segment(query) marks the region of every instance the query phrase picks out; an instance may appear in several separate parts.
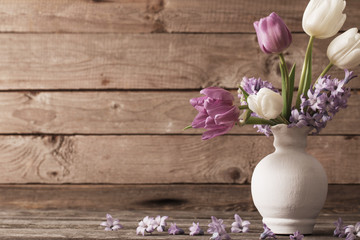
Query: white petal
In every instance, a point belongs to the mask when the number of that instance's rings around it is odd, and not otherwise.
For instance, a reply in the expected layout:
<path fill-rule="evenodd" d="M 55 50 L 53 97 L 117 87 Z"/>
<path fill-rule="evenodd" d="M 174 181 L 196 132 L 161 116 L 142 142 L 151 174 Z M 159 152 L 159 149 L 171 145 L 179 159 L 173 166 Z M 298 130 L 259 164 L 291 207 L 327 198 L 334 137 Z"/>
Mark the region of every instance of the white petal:
<path fill-rule="evenodd" d="M 108 226 L 107 222 L 101 222 L 100 226 L 108 227 L 106 226 Z"/>
<path fill-rule="evenodd" d="M 259 115 L 261 115 L 258 113 L 261 113 L 259 107 L 257 103 L 257 96 L 255 95 L 251 95 L 247 98 L 247 102 L 250 110 L 254 112 Z"/>

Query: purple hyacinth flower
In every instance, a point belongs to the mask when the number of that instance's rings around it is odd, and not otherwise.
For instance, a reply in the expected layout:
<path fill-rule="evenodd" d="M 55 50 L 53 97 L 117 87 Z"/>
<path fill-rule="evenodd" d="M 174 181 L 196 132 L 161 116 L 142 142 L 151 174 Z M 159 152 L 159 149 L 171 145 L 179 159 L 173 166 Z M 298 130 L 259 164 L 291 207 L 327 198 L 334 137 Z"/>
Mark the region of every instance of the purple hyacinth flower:
<path fill-rule="evenodd" d="M 192 236 L 197 235 L 204 235 L 204 231 L 200 228 L 199 223 L 194 223 L 194 221 L 191 227 L 189 227 L 190 233 L 188 234 Z"/>
<path fill-rule="evenodd" d="M 115 231 L 124 227 L 120 224 L 118 219 L 113 219 L 113 218 L 110 214 L 106 214 L 106 218 L 107 220 L 106 222 L 102 222 L 100 225 L 104 227 L 105 227 L 104 231 Z"/>
<path fill-rule="evenodd" d="M 227 233 L 225 229 L 225 226 L 222 219 L 217 219 L 216 217 L 212 216 L 211 218 L 212 222 L 209 224 L 208 225 L 209 228 L 208 228 L 207 232 L 213 234 L 213 235 L 211 239 L 231 239 L 230 237 Z"/>
<path fill-rule="evenodd" d="M 300 234 L 299 230 L 298 232 L 297 230 L 294 234 L 289 236 L 291 240 L 302 240 L 304 237 L 304 235 Z"/>
<path fill-rule="evenodd" d="M 183 230 L 178 227 L 177 227 L 176 223 L 171 223 L 171 225 L 168 230 L 168 234 L 171 235 L 179 235 L 184 234 L 184 230 Z"/>
<path fill-rule="evenodd" d="M 288 28 L 284 22 L 277 14 L 273 12 L 268 17 L 262 18 L 258 21 L 254 22 L 254 27 L 256 31 L 257 36 L 259 45 L 263 52 L 268 54 L 275 53 L 280 53 L 289 47 L 292 41 L 292 36 Z"/>
<path fill-rule="evenodd" d="M 211 217 L 212 222 L 209 224 L 208 225 L 209 228 L 208 228 L 207 232 L 213 234 L 215 232 L 221 233 L 226 232 L 225 227 L 224 223 L 223 225 L 223 220 L 221 219 L 217 219 L 216 217 L 212 216 Z"/>
<path fill-rule="evenodd" d="M 236 221 L 232 223 L 231 232 L 234 233 L 241 233 L 241 232 L 245 233 L 249 231 L 249 227 L 250 223 L 249 221 L 243 221 L 239 215 L 237 214 L 234 215 L 235 220 Z"/>
<path fill-rule="evenodd" d="M 354 76 L 353 71 L 350 71 L 346 69 L 344 69 L 345 73 L 345 77 L 344 80 L 346 85 L 351 79 L 352 79 L 358 76 L 356 75 L 355 74 Z"/>
<path fill-rule="evenodd" d="M 360 222 L 358 222 L 354 225 L 350 225 L 346 226 L 344 230 L 346 235 L 346 240 L 353 240 L 357 237 L 360 237 Z"/>
<path fill-rule="evenodd" d="M 267 226 L 264 222 L 263 224 L 264 232 L 262 233 L 261 234 L 259 238 L 259 239 L 263 239 L 272 238 L 277 239 L 276 235 L 272 232 L 270 228 L 268 227 Z"/>
<path fill-rule="evenodd" d="M 336 227 L 334 231 L 334 236 L 342 238 L 346 236 L 344 227 L 342 218 L 338 218 L 338 220 L 334 223 Z"/>
<path fill-rule="evenodd" d="M 193 121 L 191 126 L 194 128 L 203 128 L 209 131 L 204 132 L 202 138 L 204 140 L 210 139 L 223 134 L 227 133 L 235 124 L 238 120 L 240 113 L 238 107 L 233 105 L 234 98 L 231 93 L 221 88 L 215 87 L 204 88 L 200 93 L 206 95 L 201 97 L 191 99 L 190 102 L 193 107 L 198 111 L 198 114 Z"/>
<path fill-rule="evenodd" d="M 145 232 L 150 233 L 151 233 L 157 228 L 157 224 L 154 218 L 147 216 L 141 221 L 140 221 L 136 230 L 136 233 L 137 235 L 141 233 L 144 237 L 145 233 Z"/>
<path fill-rule="evenodd" d="M 318 134 L 327 124 L 327 122 L 331 120 L 339 110 L 347 107 L 347 101 L 351 94 L 350 89 L 345 86 L 349 81 L 355 77 L 352 72 L 345 70 L 345 76 L 343 80 L 333 79 L 328 75 L 321 78 L 311 87 L 307 93 L 307 99 L 303 95 L 301 98 L 300 110 L 296 109 L 293 109 L 289 120 L 290 122 L 289 127 L 298 127 L 307 126 L 312 127 L 315 131 L 311 134 Z"/>
<path fill-rule="evenodd" d="M 168 216 L 162 216 L 164 217 L 158 216 L 155 219 L 156 229 L 158 232 L 162 232 L 164 231 L 167 224 L 166 223 L 167 218 L 168 220 Z"/>

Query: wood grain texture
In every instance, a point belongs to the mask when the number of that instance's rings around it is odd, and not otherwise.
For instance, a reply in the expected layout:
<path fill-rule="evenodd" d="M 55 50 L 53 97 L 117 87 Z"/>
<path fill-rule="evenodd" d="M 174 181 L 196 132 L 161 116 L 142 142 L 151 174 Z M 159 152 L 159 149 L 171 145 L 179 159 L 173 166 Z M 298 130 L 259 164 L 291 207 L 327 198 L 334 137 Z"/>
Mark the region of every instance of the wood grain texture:
<path fill-rule="evenodd" d="M 25 210 L 34 209 L 38 210 L 61 209 L 109 211 L 119 211 L 130 210 L 134 211 L 155 209 L 171 211 L 180 210 L 192 211 L 198 213 L 206 211 L 237 211 L 254 212 L 256 209 L 252 202 L 250 185 L 219 185 L 215 184 L 207 185 L 198 185 L 178 184 L 176 185 L 0 185 L 0 208 L 2 211 L 11 209 L 18 210 Z M 329 185 L 328 195 L 322 213 L 360 213 L 360 185 Z M 3 217 L 0 213 L 0 219 Z"/>
<path fill-rule="evenodd" d="M 189 0 L 170 0 L 166 2 L 164 11 L 161 12 L 163 21 L 165 23 L 167 31 L 172 32 L 255 32 L 252 23 L 268 15 L 272 12 L 276 12 L 285 22 L 291 31 L 296 32 L 303 32 L 302 25 L 302 19 L 303 13 L 308 3 L 307 0 L 296 1 L 278 0 L 241 0 L 243 1 L 231 0 L 220 1 L 214 0 L 197 1 Z M 356 0 L 348 0 L 346 9 L 344 11 L 347 15 L 347 20 L 342 29 L 347 29 L 355 26 L 359 27 L 358 16 L 358 12 L 360 9 L 360 2 Z"/>
<path fill-rule="evenodd" d="M 195 129 L 185 131 L 181 130 L 190 124 L 198 112 L 189 104 L 189 99 L 200 96 L 199 91 L 101 91 L 79 92 L 66 91 L 58 92 L 40 92 L 0 92 L 0 134 L 32 133 L 53 134 L 200 134 L 204 131 Z M 359 108 L 360 102 L 360 94 L 354 90 L 348 104 L 348 108 L 340 112 L 320 134 L 360 134 L 360 112 Z M 239 127 L 235 126 L 229 133 L 234 134 L 260 134 L 251 126 Z M 235 96 L 236 91 L 232 91 Z"/>
<path fill-rule="evenodd" d="M 128 184 L 175 183 L 249 183 L 254 167 L 261 158 L 273 151 L 272 139 L 261 136 L 225 136 L 207 141 L 201 141 L 199 136 L 181 136 L 132 135 L 128 136 L 0 136 L 0 167 L 3 172 L 0 176 L 0 183 L 124 183 Z M 309 138 L 308 152 L 317 158 L 323 165 L 327 173 L 329 182 L 341 184 L 352 183 L 360 183 L 359 167 L 358 163 L 360 150 L 358 136 L 317 136 Z"/>
<path fill-rule="evenodd" d="M 1 34 L 0 39 L 0 51 L 3 55 L 0 59 L 0 90 L 19 89 L 197 89 L 209 86 L 219 86 L 236 89 L 239 83 L 244 76 L 261 78 L 272 82 L 276 87 L 280 87 L 281 80 L 276 56 L 264 54 L 259 49 L 255 34 L 158 34 L 154 35 L 146 34 Z M 308 37 L 302 34 L 296 34 L 293 44 L 285 53 L 289 65 L 294 62 L 298 65 L 296 78 L 299 77 Z M 316 40 L 314 48 L 313 71 L 316 78 L 328 63 L 325 53 L 329 40 Z M 329 73 L 341 78 L 345 75 L 342 70 L 335 69 Z M 353 80 L 349 85 L 355 88 L 360 88 L 360 81 Z M 360 72 L 360 67 L 355 67 L 354 72 Z"/>
<path fill-rule="evenodd" d="M 199 1 L 189 0 L 121 0 L 110 1 L 92 0 L 58 0 L 54 1 L 38 0 L 2 0 L 0 7 L 1 32 L 57 32 L 86 33 L 90 32 L 103 33 L 113 32 L 122 33 L 180 32 L 214 32 L 229 33 L 254 32 L 252 23 L 274 11 L 282 17 L 292 31 L 298 32 L 303 31 L 301 26 L 302 14 L 309 0 L 294 1 L 280 0 L 244 0 L 240 1 L 232 0 L 203 0 Z M 357 14 L 360 9 L 360 3 L 356 0 L 348 0 L 345 12 L 348 17 L 343 29 L 347 29 L 351 27 L 359 27 Z"/>
<path fill-rule="evenodd" d="M 142 239 L 147 238 L 163 240 L 164 239 L 209 239 L 212 234 L 206 233 L 208 225 L 211 221 L 211 216 L 215 216 L 220 219 L 223 219 L 227 232 L 229 232 L 232 239 L 247 239 L 254 240 L 258 239 L 260 234 L 263 230 L 261 216 L 255 212 L 235 212 L 243 218 L 251 222 L 250 229 L 248 233 L 230 233 L 230 226 L 234 220 L 234 212 L 218 211 L 166 211 L 157 209 L 143 211 L 139 210 L 133 211 L 111 211 L 112 215 L 119 220 L 123 226 L 122 230 L 106 232 L 99 224 L 104 221 L 106 212 L 98 211 L 82 211 L 76 210 L 26 211 L 6 210 L 0 213 L 0 234 L 2 238 L 6 240 L 42 239 L 52 240 L 59 239 L 82 239 L 86 240 L 91 239 Z M 354 224 L 359 218 L 359 213 L 335 214 L 327 214 L 321 213 L 316 223 L 313 235 L 306 235 L 306 239 L 313 240 L 329 240 L 334 239 L 333 234 L 334 227 L 333 222 L 340 217 L 344 220 L 345 224 Z M 167 231 L 160 233 L 154 232 L 145 236 L 141 236 L 136 235 L 136 228 L 140 220 L 145 216 L 158 216 L 156 215 L 169 216 L 167 230 L 171 222 L 176 222 L 177 226 L 181 228 L 185 231 L 185 235 L 181 235 L 169 236 Z M 189 227 L 194 222 L 199 222 L 200 227 L 205 231 L 205 236 L 189 236 Z M 277 238 L 281 240 L 289 239 L 288 235 L 281 235 Z"/>

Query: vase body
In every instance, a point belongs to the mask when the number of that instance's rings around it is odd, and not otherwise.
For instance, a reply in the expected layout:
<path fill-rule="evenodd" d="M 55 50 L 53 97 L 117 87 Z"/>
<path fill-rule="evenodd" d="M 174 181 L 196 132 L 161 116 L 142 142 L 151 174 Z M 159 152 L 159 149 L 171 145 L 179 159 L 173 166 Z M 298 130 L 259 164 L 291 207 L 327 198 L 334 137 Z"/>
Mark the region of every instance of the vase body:
<path fill-rule="evenodd" d="M 323 206 L 326 199 L 328 185 L 326 173 L 318 160 L 306 153 L 307 136 L 309 131 L 309 128 L 288 128 L 287 125 L 281 124 L 271 127 L 274 137 L 274 142 L 275 152 L 267 156 L 260 161 L 256 167 L 253 173 L 251 185 L 251 190 L 254 203 L 263 218 L 263 222 L 275 233 L 280 234 L 291 234 L 298 230 L 303 234 L 312 234 L 316 219 Z"/>

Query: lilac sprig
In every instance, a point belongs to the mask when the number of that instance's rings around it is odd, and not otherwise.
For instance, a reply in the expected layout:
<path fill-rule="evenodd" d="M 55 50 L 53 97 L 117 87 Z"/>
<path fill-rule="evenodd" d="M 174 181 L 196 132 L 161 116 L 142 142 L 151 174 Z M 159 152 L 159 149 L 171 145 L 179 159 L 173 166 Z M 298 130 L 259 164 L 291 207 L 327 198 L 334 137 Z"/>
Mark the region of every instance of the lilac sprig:
<path fill-rule="evenodd" d="M 235 220 L 236 221 L 232 223 L 231 232 L 234 233 L 241 233 L 241 232 L 245 233 L 249 231 L 249 227 L 250 223 L 249 221 L 243 221 L 239 215 L 237 214 L 234 215 Z"/>
<path fill-rule="evenodd" d="M 271 230 L 264 222 L 263 225 L 264 232 L 260 234 L 259 240 L 260 239 L 266 239 L 270 238 L 277 239 L 276 235 Z"/>
<path fill-rule="evenodd" d="M 300 110 L 296 109 L 291 110 L 290 123 L 289 127 L 300 127 L 307 126 L 311 127 L 315 130 L 314 134 L 318 134 L 327 124 L 328 121 L 332 120 L 335 115 L 339 110 L 347 107 L 347 101 L 351 94 L 350 88 L 347 88 L 346 85 L 350 80 L 356 77 L 352 72 L 345 70 L 345 76 L 343 80 L 333 79 L 328 75 L 321 78 L 308 90 L 306 99 L 303 95 L 301 98 Z"/>
<path fill-rule="evenodd" d="M 104 231 L 115 231 L 124 227 L 120 224 L 118 219 L 113 219 L 113 218 L 110 214 L 106 214 L 106 220 L 107 218 L 106 222 L 103 222 L 99 225 L 105 227 Z"/>
<path fill-rule="evenodd" d="M 209 227 L 207 231 L 208 233 L 213 234 L 211 238 L 209 239 L 216 240 L 223 240 L 223 239 L 227 240 L 231 239 L 227 232 L 226 231 L 225 227 L 227 227 L 223 224 L 223 220 L 221 219 L 217 219 L 216 217 L 212 216 L 211 217 L 212 222 L 207 226 Z"/>

